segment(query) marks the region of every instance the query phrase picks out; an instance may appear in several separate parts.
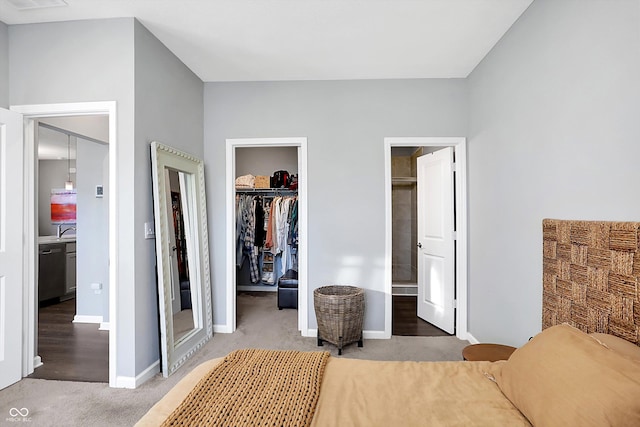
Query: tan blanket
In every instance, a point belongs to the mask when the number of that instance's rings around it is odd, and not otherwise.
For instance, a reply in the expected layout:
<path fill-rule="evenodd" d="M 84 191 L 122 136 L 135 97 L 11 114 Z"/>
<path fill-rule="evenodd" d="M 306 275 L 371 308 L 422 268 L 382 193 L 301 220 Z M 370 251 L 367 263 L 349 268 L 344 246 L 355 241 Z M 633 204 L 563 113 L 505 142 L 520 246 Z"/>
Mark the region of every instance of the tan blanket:
<path fill-rule="evenodd" d="M 312 426 L 316 427 L 385 426 L 476 427 L 530 427 L 530 423 L 511 403 L 488 376 L 500 368 L 502 362 L 390 362 L 331 358 L 327 364 L 321 392 Z"/>
<path fill-rule="evenodd" d="M 501 362 L 385 362 L 336 358 L 329 358 L 325 368 L 320 393 L 312 423 L 312 427 L 379 426 L 458 426 L 462 427 L 477 426 L 498 427 L 530 426 L 529 422 L 509 401 L 494 383 L 485 374 L 501 369 Z M 217 364 L 221 363 L 223 359 L 213 359 L 200 365 L 187 375 L 137 423 L 136 427 L 159 426 L 175 410 L 205 375 Z"/>
<path fill-rule="evenodd" d="M 185 400 L 171 413 L 161 426 L 216 426 L 220 425 L 245 426 L 251 425 L 306 426 L 310 425 L 319 396 L 323 373 L 329 356 L 328 352 L 310 352 L 248 349 L 232 352 L 218 365 L 213 368 L 191 391 Z"/>

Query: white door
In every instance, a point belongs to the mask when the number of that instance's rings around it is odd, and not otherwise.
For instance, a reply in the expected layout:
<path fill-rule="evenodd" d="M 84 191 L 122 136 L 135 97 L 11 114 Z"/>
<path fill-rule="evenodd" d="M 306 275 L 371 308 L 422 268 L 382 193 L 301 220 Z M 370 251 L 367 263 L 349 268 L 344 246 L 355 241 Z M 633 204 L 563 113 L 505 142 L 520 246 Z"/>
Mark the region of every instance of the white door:
<path fill-rule="evenodd" d="M 5 109 L 0 109 L 0 390 L 20 380 L 22 376 L 22 346 L 23 268 L 23 244 L 22 240 L 23 230 L 23 138 L 22 115 Z"/>
<path fill-rule="evenodd" d="M 418 296 L 417 313 L 419 317 L 453 335 L 455 324 L 455 310 L 454 306 L 455 284 L 454 208 L 453 165 L 453 146 L 422 156 L 417 159 L 418 247 Z"/>

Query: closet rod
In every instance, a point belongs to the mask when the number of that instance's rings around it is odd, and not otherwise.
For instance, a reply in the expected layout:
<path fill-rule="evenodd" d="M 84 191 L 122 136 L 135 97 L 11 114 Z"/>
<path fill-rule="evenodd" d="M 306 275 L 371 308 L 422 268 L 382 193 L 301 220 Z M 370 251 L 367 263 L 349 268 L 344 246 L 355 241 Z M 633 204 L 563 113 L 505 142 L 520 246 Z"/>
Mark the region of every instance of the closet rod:
<path fill-rule="evenodd" d="M 267 194 L 278 194 L 289 195 L 296 194 L 298 190 L 284 189 L 236 189 L 236 193 Z"/>

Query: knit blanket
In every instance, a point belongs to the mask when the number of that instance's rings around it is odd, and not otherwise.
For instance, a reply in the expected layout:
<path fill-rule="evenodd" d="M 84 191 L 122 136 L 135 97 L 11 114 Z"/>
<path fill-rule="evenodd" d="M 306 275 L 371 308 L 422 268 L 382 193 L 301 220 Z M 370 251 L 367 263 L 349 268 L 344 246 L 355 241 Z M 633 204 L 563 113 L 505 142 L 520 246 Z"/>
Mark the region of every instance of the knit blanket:
<path fill-rule="evenodd" d="M 194 388 L 185 399 L 164 422 L 163 426 L 310 426 L 319 396 L 323 374 L 329 357 L 329 352 L 280 351 L 253 349 L 246 349 L 232 352 L 218 365 L 211 370 Z"/>

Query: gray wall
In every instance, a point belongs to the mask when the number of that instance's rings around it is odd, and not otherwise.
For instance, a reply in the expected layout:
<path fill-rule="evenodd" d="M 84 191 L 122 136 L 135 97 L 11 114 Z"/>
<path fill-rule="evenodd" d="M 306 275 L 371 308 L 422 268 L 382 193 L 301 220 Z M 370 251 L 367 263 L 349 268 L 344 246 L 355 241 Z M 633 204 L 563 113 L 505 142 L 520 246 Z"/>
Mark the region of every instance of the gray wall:
<path fill-rule="evenodd" d="M 640 157 L 640 1 L 536 0 L 469 77 L 470 120 L 469 131 L 469 216 L 470 220 L 469 317 L 470 331 L 478 340 L 520 345 L 541 329 L 542 267 L 542 242 L 541 221 L 545 217 L 567 219 L 637 221 L 640 203 L 635 187 L 640 180 L 638 161 Z"/>
<path fill-rule="evenodd" d="M 0 21 L 0 108 L 8 108 L 9 104 L 9 47 L 8 26 Z"/>
<path fill-rule="evenodd" d="M 77 296 L 76 305 L 77 314 L 88 316 L 102 316 L 104 322 L 109 322 L 109 252 L 108 228 L 109 178 L 108 146 L 77 138 L 77 145 L 77 262 L 76 271 L 77 285 L 76 292 Z M 104 197 L 100 198 L 95 197 L 96 185 L 103 185 Z M 90 288 L 92 283 L 102 283 L 102 288 L 98 293 Z"/>
<path fill-rule="evenodd" d="M 152 193 L 150 159 L 150 142 L 156 140 L 203 158 L 203 82 L 194 74 L 141 24 L 135 21 L 135 191 L 137 196 L 133 214 L 134 222 L 141 225 L 153 219 Z M 155 240 L 145 240 L 143 230 L 135 233 L 137 261 L 135 276 L 135 293 L 133 297 L 137 301 L 135 317 L 136 369 L 139 373 L 159 358 L 158 312 L 155 264 Z"/>
<path fill-rule="evenodd" d="M 11 87 L 10 104 L 15 105 L 97 101 L 117 101 L 117 140 L 118 186 L 113 193 L 117 195 L 118 213 L 120 219 L 118 231 L 118 281 L 122 284 L 118 298 L 117 349 L 118 353 L 116 375 L 130 378 L 137 375 L 134 355 L 136 351 L 135 332 L 137 328 L 149 334 L 157 334 L 156 320 L 152 325 L 136 325 L 136 312 L 139 306 L 150 305 L 148 300 L 135 300 L 135 289 L 140 285 L 136 282 L 135 271 L 140 260 L 145 254 L 138 254 L 134 242 L 134 236 L 143 235 L 143 224 L 130 221 L 137 198 L 131 183 L 135 182 L 136 174 L 145 175 L 145 168 L 137 166 L 134 149 L 134 19 L 95 20 L 25 25 L 13 25 L 9 27 L 9 75 Z"/>
<path fill-rule="evenodd" d="M 463 136 L 467 133 L 466 82 L 459 79 L 439 80 L 392 80 L 238 83 L 205 83 L 205 162 L 208 166 L 207 187 L 215 325 L 226 324 L 226 268 L 233 268 L 233 259 L 225 250 L 225 139 L 253 137 L 308 137 L 309 290 L 331 283 L 351 283 L 368 289 L 366 302 L 365 329 L 379 331 L 384 329 L 384 186 L 384 161 L 383 138 L 390 136 Z M 309 328 L 316 328 L 310 291 Z"/>
<path fill-rule="evenodd" d="M 292 174 L 297 174 L 298 168 L 298 156 L 296 147 L 280 147 L 258 148 L 260 147 L 244 148 L 236 148 L 236 177 L 248 174 L 256 176 L 272 176 L 276 170 L 285 170 Z"/>

